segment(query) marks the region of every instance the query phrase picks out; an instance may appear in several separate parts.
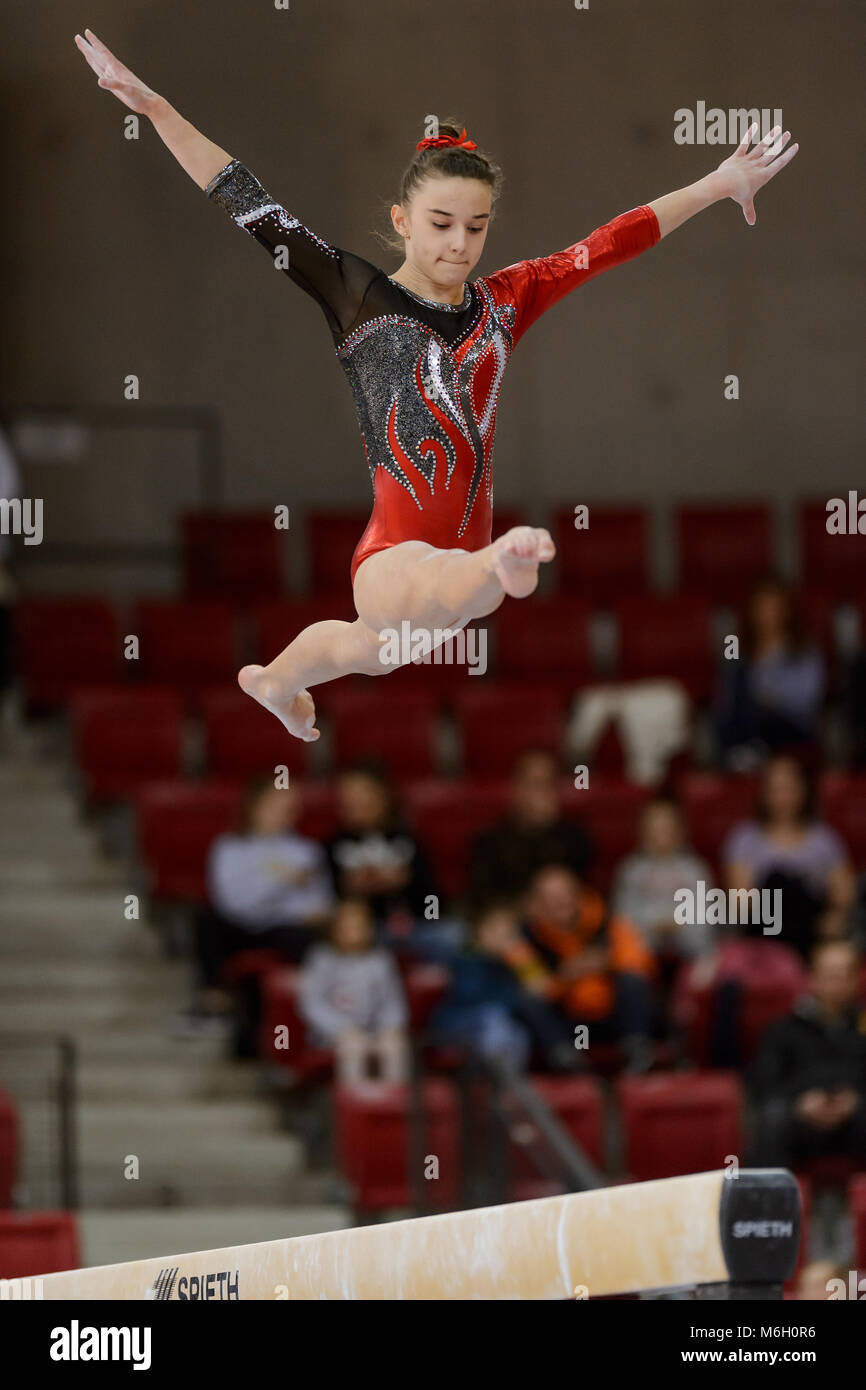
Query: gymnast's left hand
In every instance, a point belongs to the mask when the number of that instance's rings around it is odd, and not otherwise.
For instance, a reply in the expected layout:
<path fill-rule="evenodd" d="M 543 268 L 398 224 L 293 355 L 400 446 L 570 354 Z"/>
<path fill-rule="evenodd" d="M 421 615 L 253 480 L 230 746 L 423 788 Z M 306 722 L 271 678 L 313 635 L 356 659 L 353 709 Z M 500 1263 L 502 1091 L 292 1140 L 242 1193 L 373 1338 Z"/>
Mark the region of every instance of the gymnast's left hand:
<path fill-rule="evenodd" d="M 749 151 L 749 143 L 759 127 L 754 122 L 747 131 L 736 151 L 719 165 L 717 171 L 724 196 L 729 196 L 742 207 L 745 219 L 751 227 L 756 221 L 754 202 L 755 194 L 792 160 L 800 147 L 796 143 L 785 149 L 791 136 L 789 131 L 782 132 L 777 125 Z"/>

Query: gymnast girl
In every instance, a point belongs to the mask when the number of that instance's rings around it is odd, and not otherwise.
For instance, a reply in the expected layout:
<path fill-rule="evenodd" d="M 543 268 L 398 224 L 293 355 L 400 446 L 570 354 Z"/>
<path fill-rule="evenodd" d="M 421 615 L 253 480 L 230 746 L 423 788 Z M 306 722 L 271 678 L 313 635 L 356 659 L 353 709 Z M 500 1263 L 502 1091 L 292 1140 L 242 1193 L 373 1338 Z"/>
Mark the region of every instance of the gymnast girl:
<path fill-rule="evenodd" d="M 268 666 L 244 666 L 238 683 L 304 742 L 319 738 L 310 687 L 351 673 L 386 674 L 381 634 L 410 628 L 430 635 L 430 648 L 471 621 L 496 611 L 506 595 L 525 599 L 538 585 L 538 566 L 552 559 L 555 547 L 547 530 L 521 525 L 492 540 L 492 450 L 498 395 L 504 370 L 515 345 L 534 321 L 576 287 L 647 250 L 698 212 L 727 197 L 741 205 L 748 225 L 755 225 L 754 194 L 788 163 L 799 148 L 776 126 L 750 149 L 757 126 L 752 124 L 735 152 L 703 179 L 622 214 L 562 251 L 470 280 L 483 251 L 502 173 L 455 124 L 440 122 L 437 135 L 419 141 L 402 179 L 399 201 L 391 207 L 392 226 L 403 243 L 404 261 L 392 275 L 320 238 L 271 197 L 243 164 L 206 138 L 121 63 L 89 28 L 74 40 L 100 82 L 131 110 L 148 117 L 159 136 L 190 177 L 273 257 L 278 267 L 320 304 L 330 328 L 337 355 L 353 393 L 375 497 L 370 521 L 353 554 L 351 569 L 356 621 L 320 621 L 303 630 Z"/>

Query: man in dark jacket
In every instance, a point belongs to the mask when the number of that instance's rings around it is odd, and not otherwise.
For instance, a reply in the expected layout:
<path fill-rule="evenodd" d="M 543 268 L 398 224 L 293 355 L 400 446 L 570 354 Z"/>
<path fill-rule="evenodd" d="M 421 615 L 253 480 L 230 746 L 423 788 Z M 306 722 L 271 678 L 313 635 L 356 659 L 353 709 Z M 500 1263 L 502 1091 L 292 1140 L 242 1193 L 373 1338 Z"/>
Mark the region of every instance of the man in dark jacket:
<path fill-rule="evenodd" d="M 791 1166 L 815 1156 L 841 1156 L 866 1159 L 866 1011 L 859 1002 L 860 957 L 852 941 L 824 941 L 814 948 L 811 959 L 810 992 L 798 1001 L 790 1013 L 768 1028 L 750 1075 L 759 1109 L 751 1163 L 757 1166 Z"/>
<path fill-rule="evenodd" d="M 469 859 L 469 896 L 475 908 L 502 895 L 515 897 L 525 891 L 537 870 L 549 862 L 564 863 L 581 876 L 594 859 L 593 845 L 588 835 L 579 823 L 564 818 L 561 809 L 562 777 L 556 759 L 551 753 L 539 750 L 523 753 L 514 765 L 511 780 L 511 807 L 505 819 L 478 835 L 471 849 Z"/>

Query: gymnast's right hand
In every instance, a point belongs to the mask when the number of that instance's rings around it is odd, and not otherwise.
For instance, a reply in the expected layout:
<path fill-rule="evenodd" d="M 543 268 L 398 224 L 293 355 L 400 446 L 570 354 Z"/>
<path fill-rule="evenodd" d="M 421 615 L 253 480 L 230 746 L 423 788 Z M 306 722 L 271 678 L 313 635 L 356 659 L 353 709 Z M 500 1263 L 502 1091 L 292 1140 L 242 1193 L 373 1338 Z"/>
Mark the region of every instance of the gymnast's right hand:
<path fill-rule="evenodd" d="M 111 92 L 128 107 L 136 113 L 148 115 L 159 100 L 158 95 L 150 89 L 114 56 L 90 29 L 85 29 L 85 37 L 76 34 L 75 43 L 91 68 L 98 76 L 98 85 Z"/>

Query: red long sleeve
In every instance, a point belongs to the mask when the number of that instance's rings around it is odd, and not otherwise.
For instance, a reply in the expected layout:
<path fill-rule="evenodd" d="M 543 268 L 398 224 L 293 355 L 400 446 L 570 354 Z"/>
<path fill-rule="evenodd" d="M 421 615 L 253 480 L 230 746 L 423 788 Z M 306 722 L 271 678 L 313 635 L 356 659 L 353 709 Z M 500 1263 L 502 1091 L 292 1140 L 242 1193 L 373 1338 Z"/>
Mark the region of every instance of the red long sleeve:
<path fill-rule="evenodd" d="M 512 303 L 515 307 L 515 319 L 512 333 L 515 344 L 537 318 L 573 290 L 606 271 L 635 257 L 655 244 L 661 238 L 658 221 L 650 206 L 643 205 L 622 214 L 595 230 L 581 241 L 546 257 L 519 262 L 484 278 L 498 303 Z"/>

